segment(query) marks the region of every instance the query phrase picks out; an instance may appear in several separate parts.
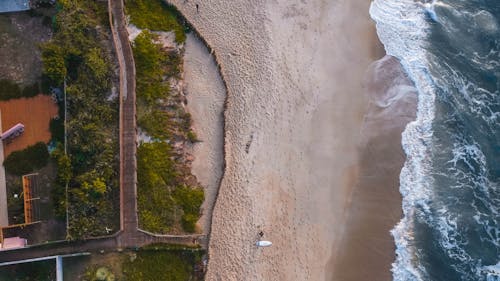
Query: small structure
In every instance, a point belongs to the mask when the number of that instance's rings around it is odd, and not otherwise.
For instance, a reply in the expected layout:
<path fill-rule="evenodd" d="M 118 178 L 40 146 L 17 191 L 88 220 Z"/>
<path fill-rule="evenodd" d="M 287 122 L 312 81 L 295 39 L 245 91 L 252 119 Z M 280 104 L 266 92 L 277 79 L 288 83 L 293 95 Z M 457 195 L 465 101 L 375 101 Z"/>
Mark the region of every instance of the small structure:
<path fill-rule="evenodd" d="M 24 209 L 25 221 L 24 219 L 25 224 L 35 223 L 41 221 L 40 216 L 40 204 L 38 177 L 38 173 L 33 173 L 35 174 L 22 175 L 22 182 L 24 198 Z"/>
<path fill-rule="evenodd" d="M 30 10 L 30 0 L 1 0 L 0 3 L 0 13 L 17 12 Z"/>
<path fill-rule="evenodd" d="M 1 134 L 1 140 L 4 141 L 9 142 L 16 137 L 21 135 L 24 131 L 25 128 L 23 124 L 19 123 Z"/>
<path fill-rule="evenodd" d="M 27 240 L 23 238 L 19 237 L 9 237 L 11 238 L 7 238 L 3 239 L 2 243 L 0 243 L 0 249 L 4 250 L 9 249 L 22 248 L 26 246 L 27 244 Z"/>

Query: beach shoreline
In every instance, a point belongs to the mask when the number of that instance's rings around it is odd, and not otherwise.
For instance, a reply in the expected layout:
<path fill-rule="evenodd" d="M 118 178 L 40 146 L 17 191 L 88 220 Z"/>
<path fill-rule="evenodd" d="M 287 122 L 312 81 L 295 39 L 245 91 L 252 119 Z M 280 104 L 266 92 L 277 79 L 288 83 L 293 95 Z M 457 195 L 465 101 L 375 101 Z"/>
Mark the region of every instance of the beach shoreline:
<path fill-rule="evenodd" d="M 374 163 L 380 159 L 366 159 L 364 152 L 369 140 L 366 135 L 366 125 L 370 120 L 370 99 L 364 83 L 366 72 L 373 61 L 382 57 L 381 48 L 368 12 L 370 1 L 363 0 L 326 2 L 318 0 L 307 3 L 284 1 L 234 1 L 210 0 L 199 4 L 198 9 L 193 1 L 171 0 L 215 53 L 220 70 L 227 87 L 225 118 L 224 147 L 226 165 L 213 215 L 208 254 L 209 258 L 206 280 L 333 280 L 350 280 L 334 274 L 341 261 L 337 257 L 346 255 L 346 235 L 352 231 L 354 208 L 363 202 L 360 198 L 358 185 L 366 168 L 364 162 Z M 400 198 L 395 181 L 399 172 L 397 165 L 390 168 L 393 184 L 387 193 L 396 204 L 391 205 L 390 213 L 401 213 Z M 371 268 L 374 273 L 384 271 L 381 275 L 388 276 L 388 268 L 394 257 L 394 250 L 391 246 L 380 249 L 387 258 L 383 269 Z M 264 231 L 264 239 L 274 242 L 272 247 L 263 249 L 255 247 L 259 231 Z M 384 226 L 385 240 L 390 241 L 391 226 Z M 391 153 L 401 149 L 400 145 L 383 147 Z M 360 265 L 349 262 L 351 268 Z M 385 136 L 394 139 L 395 134 Z"/>

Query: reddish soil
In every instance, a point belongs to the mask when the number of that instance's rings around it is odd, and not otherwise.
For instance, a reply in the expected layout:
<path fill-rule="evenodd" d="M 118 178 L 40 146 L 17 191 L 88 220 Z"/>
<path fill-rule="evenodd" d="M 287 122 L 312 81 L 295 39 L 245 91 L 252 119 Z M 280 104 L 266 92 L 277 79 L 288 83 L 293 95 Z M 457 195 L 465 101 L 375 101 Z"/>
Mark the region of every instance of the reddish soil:
<path fill-rule="evenodd" d="M 51 138 L 49 127 L 50 120 L 58 114 L 58 109 L 57 104 L 53 102 L 51 96 L 39 95 L 28 99 L 24 98 L 6 101 L 0 101 L 1 123 L 2 133 L 18 123 L 24 124 L 25 130 L 22 135 L 14 139 L 9 143 L 4 143 L 4 154 L 6 158 L 12 151 L 21 150 L 40 141 L 48 143 Z"/>

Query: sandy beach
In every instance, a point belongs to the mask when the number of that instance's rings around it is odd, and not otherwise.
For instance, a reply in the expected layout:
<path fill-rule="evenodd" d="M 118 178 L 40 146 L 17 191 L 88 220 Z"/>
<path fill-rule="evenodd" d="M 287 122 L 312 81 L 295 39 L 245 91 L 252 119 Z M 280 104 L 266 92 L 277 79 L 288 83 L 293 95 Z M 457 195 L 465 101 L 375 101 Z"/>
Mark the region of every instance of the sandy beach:
<path fill-rule="evenodd" d="M 193 128 L 197 135 L 199 141 L 194 144 L 191 152 L 194 157 L 192 164 L 192 172 L 203 187 L 205 192 L 205 200 L 202 206 L 202 216 L 199 222 L 200 227 L 203 229 L 203 233 L 209 233 L 211 224 L 211 216 L 214 204 L 219 188 L 223 170 L 223 113 L 224 103 L 226 96 L 225 88 L 216 66 L 214 59 L 205 46 L 197 37 L 192 34 L 188 34 L 185 45 L 184 60 L 184 89 L 188 103 L 187 104 L 187 110 L 191 114 L 193 122 Z"/>
<path fill-rule="evenodd" d="M 213 49 L 227 87 L 227 108 L 224 114 L 225 122 L 224 147 L 226 165 L 213 215 L 209 249 L 207 280 L 357 280 L 356 270 L 361 265 L 349 258 L 359 255 L 359 249 L 351 246 L 374 234 L 383 242 L 366 263 L 375 262 L 362 271 L 374 280 L 386 280 L 394 254 L 389 231 L 401 214 L 398 187 L 398 176 L 403 159 L 396 129 L 404 127 L 403 121 L 381 117 L 368 86 L 374 87 L 368 71 L 372 62 L 384 56 L 375 34 L 374 26 L 368 15 L 369 0 L 335 1 L 242 1 L 208 0 L 203 2 L 171 0 Z M 382 200 L 373 200 L 362 181 L 374 173 L 372 169 L 381 158 L 391 158 L 389 170 L 375 185 Z M 375 209 L 384 222 L 382 226 L 371 224 L 361 230 L 355 226 L 364 224 Z M 255 248 L 259 230 L 264 232 L 264 239 L 272 241 L 274 246 L 267 248 Z M 378 128 L 390 130 L 391 134 L 379 133 Z M 347 237 L 357 234 L 354 242 Z M 394 204 L 385 206 L 387 200 Z"/>

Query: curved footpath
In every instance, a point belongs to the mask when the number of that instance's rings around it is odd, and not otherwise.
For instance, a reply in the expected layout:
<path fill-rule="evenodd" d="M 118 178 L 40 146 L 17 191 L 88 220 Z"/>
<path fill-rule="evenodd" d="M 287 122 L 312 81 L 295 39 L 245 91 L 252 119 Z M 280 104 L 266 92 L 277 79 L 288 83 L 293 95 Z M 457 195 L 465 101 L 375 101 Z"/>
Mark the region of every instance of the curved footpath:
<path fill-rule="evenodd" d="M 213 50 L 227 88 L 225 119 L 225 169 L 214 211 L 209 246 L 208 280 L 362 280 L 359 276 L 369 276 L 368 280 L 386 280 L 390 278 L 389 266 L 395 256 L 389 231 L 399 218 L 401 211 L 397 177 L 403 161 L 397 130 L 404 126 L 405 120 L 395 121 L 396 117 L 381 118 L 373 112 L 372 90 L 365 87 L 365 73 L 373 61 L 383 55 L 368 14 L 369 0 L 300 1 L 278 0 L 274 1 L 218 0 L 193 1 L 168 0 L 176 6 Z M 344 244 L 363 244 L 367 255 L 358 264 L 344 257 L 354 256 Z M 381 195 L 374 201 L 370 195 L 370 185 L 364 184 L 374 173 L 378 176 L 376 186 Z M 262 230 L 265 239 L 274 242 L 271 248 L 256 248 L 257 233 Z M 371 224 L 365 228 L 358 227 L 372 218 L 366 214 L 376 211 L 381 227 Z M 383 157 L 391 158 L 391 166 L 383 167 Z M 353 233 L 357 235 L 354 242 L 346 238 Z M 390 135 L 382 133 L 390 128 Z M 373 266 L 364 267 L 365 261 Z"/>

